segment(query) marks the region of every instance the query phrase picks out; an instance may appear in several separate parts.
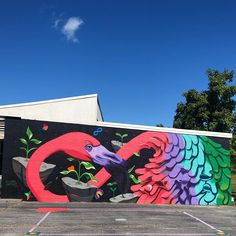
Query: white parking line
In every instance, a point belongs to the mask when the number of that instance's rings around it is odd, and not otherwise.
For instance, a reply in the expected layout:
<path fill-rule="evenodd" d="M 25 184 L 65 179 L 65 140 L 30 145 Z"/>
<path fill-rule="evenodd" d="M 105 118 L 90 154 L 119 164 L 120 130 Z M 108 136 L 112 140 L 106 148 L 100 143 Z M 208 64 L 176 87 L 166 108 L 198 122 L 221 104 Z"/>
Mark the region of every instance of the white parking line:
<path fill-rule="evenodd" d="M 140 236 L 177 236 L 204 236 L 217 235 L 214 233 L 136 233 L 127 232 L 123 233 L 74 233 L 63 234 L 57 233 L 40 233 L 40 236 L 77 236 L 114 236 L 124 236 L 131 235 Z"/>
<path fill-rule="evenodd" d="M 123 218 L 116 218 L 115 221 L 127 221 L 127 219 Z"/>
<path fill-rule="evenodd" d="M 28 233 L 32 233 L 44 220 L 48 217 L 51 212 L 47 212 L 38 222 L 38 223 L 31 228 L 28 232 Z"/>
<path fill-rule="evenodd" d="M 219 233 L 224 234 L 224 232 L 223 231 L 218 229 L 213 226 L 198 218 L 186 212 L 183 212 L 183 214 L 190 216 L 190 217 L 195 219 L 196 220 L 202 223 L 203 224 L 204 224 L 210 228 L 217 231 Z"/>

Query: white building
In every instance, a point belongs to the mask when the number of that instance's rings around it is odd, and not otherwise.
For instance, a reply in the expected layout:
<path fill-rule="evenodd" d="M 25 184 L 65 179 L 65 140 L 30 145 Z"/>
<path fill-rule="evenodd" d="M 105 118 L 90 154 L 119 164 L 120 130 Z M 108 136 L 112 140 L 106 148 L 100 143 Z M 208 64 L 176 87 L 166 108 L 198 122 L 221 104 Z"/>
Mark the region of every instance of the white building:
<path fill-rule="evenodd" d="M 149 131 L 170 132 L 168 133 L 184 134 L 199 135 L 208 136 L 231 139 L 233 134 L 227 133 L 209 132 L 205 131 L 187 130 L 180 129 L 166 128 L 147 126 L 124 124 L 105 122 L 104 121 L 97 94 L 91 94 L 91 95 L 72 97 L 60 99 L 56 99 L 43 101 L 0 106 L 0 175 L 2 168 L 2 156 L 4 135 L 5 121 L 5 117 L 12 117 L 22 119 L 37 120 L 69 123 L 94 125 L 106 127 L 121 128 L 138 130 Z M 1 183 L 1 175 L 0 177 L 0 185 Z"/>
<path fill-rule="evenodd" d="M 99 121 L 103 121 L 103 117 L 99 103 L 97 94 L 92 94 L 90 95 L 73 97 L 58 99 L 48 100 L 36 102 L 24 103 L 19 104 L 9 105 L 0 106 L 0 139 L 4 139 L 4 117 L 18 117 L 24 119 L 37 120 L 41 120 L 59 122 L 71 123 L 90 124 L 94 124 Z"/>

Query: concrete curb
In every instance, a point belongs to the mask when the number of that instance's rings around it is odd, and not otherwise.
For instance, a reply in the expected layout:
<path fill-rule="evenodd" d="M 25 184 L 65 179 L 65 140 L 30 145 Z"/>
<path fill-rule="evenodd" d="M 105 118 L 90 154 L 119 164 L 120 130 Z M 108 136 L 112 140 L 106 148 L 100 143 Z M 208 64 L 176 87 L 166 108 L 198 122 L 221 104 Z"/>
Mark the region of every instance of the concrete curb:
<path fill-rule="evenodd" d="M 0 208 L 5 208 L 12 207 L 18 205 L 22 203 L 22 200 L 20 199 L 0 199 Z"/>

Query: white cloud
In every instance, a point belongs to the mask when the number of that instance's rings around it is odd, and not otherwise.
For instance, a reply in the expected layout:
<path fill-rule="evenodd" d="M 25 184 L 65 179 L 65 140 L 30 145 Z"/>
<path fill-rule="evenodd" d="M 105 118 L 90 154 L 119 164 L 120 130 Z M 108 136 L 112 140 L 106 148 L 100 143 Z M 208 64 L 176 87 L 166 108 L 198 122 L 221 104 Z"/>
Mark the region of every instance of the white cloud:
<path fill-rule="evenodd" d="M 56 19 L 54 22 L 53 28 L 58 29 L 59 24 L 61 21 L 61 19 Z"/>
<path fill-rule="evenodd" d="M 78 38 L 76 36 L 76 32 L 84 22 L 78 17 L 70 17 L 63 26 L 61 30 L 62 33 L 66 36 L 67 40 L 74 42 L 78 42 Z M 54 27 L 57 28 L 60 21 L 56 20 L 54 23 Z"/>

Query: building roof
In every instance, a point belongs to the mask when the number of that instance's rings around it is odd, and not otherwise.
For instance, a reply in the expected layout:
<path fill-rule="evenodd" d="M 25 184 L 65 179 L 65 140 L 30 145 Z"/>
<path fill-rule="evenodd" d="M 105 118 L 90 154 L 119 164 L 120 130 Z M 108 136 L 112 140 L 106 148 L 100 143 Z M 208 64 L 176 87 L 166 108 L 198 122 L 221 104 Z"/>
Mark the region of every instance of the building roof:
<path fill-rule="evenodd" d="M 215 132 L 209 131 L 205 131 L 193 130 L 185 129 L 169 128 L 163 127 L 147 126 L 143 125 L 127 124 L 121 123 L 101 122 L 97 122 L 97 126 L 98 125 L 105 127 L 121 128 L 126 129 L 130 129 L 148 131 L 153 131 L 162 132 L 179 134 L 198 135 L 212 137 L 231 138 L 232 138 L 232 133 Z"/>
<path fill-rule="evenodd" d="M 0 116 L 4 116 L 19 117 L 23 119 L 45 120 L 59 122 L 78 123 L 82 122 L 90 123 L 94 123 L 97 121 L 103 121 L 103 117 L 97 94 L 91 94 L 89 95 L 72 97 L 33 102 L 5 105 L 0 106 Z"/>
<path fill-rule="evenodd" d="M 138 125 L 117 123 L 105 122 L 104 121 L 102 113 L 97 94 L 90 94 L 92 95 L 79 96 L 64 98 L 41 101 L 0 106 L 0 117 L 3 117 L 0 121 L 0 139 L 3 138 L 4 128 L 4 118 L 8 116 L 13 117 L 19 117 L 23 119 L 29 119 L 50 121 L 82 124 L 95 125 L 106 127 L 122 128 L 127 129 L 132 129 L 148 131 L 153 131 L 175 133 L 180 134 L 199 135 L 217 137 L 228 138 L 232 138 L 232 134 L 230 133 L 204 131 L 181 129 L 158 127 L 152 126 Z"/>
<path fill-rule="evenodd" d="M 69 101 L 76 100 L 80 100 L 84 99 L 91 98 L 95 97 L 98 101 L 98 95 L 96 94 L 92 94 L 88 95 L 77 96 L 62 98 L 56 99 L 52 99 L 39 101 L 33 102 L 22 103 L 14 104 L 4 105 L 0 105 L 0 109 L 10 108 L 14 107 L 31 106 L 44 104 L 55 103 Z"/>

